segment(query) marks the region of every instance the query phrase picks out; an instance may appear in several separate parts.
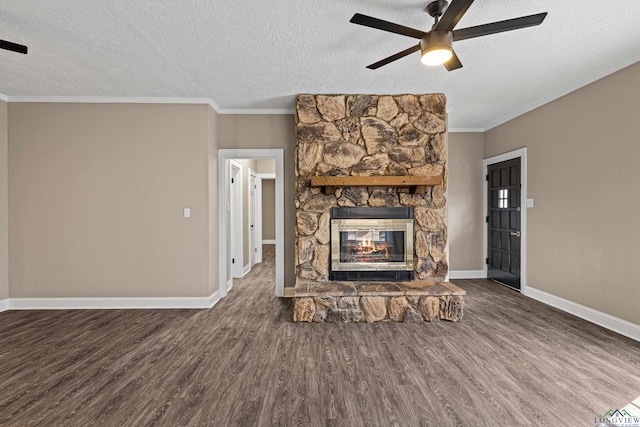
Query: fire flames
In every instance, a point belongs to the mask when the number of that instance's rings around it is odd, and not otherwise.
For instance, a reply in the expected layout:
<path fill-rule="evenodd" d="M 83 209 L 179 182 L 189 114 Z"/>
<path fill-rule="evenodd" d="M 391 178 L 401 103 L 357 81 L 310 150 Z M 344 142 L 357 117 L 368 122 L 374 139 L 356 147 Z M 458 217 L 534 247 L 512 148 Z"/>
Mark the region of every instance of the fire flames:
<path fill-rule="evenodd" d="M 384 256 L 385 258 L 389 256 L 387 247 L 382 245 L 376 245 L 372 239 L 363 238 L 363 240 L 354 248 L 357 255 L 373 255 Z"/>

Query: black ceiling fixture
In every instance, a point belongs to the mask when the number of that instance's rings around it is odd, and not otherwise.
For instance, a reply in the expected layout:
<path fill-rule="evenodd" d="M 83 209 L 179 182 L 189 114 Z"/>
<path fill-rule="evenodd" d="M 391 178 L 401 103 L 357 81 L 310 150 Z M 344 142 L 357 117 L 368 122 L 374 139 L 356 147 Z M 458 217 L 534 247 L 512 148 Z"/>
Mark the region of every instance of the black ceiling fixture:
<path fill-rule="evenodd" d="M 0 49 L 2 49 L 20 53 L 25 54 L 27 54 L 27 50 L 28 50 L 27 46 L 22 45 L 7 41 L 3 40 L 0 40 Z"/>
<path fill-rule="evenodd" d="M 437 0 L 427 4 L 426 11 L 436 20 L 430 31 L 425 32 L 357 13 L 351 18 L 349 22 L 414 38 L 420 39 L 420 43 L 368 66 L 369 69 L 376 69 L 406 56 L 417 51 L 421 51 L 422 62 L 429 65 L 436 65 L 443 64 L 449 72 L 462 67 L 461 63 L 452 47 L 453 42 L 537 25 L 541 24 L 547 15 L 547 12 L 456 30 L 453 29 L 471 5 L 474 0 L 452 0 L 450 6 L 446 0 Z"/>

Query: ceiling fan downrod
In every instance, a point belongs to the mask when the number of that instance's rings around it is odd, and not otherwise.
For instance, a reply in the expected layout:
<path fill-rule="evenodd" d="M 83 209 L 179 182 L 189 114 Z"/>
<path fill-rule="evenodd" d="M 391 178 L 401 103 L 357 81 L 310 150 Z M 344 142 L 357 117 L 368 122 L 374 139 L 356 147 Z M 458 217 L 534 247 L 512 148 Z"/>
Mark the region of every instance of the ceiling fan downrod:
<path fill-rule="evenodd" d="M 445 0 L 437 0 L 430 3 L 426 6 L 426 10 L 429 15 L 433 17 L 435 21 L 432 27 L 432 31 L 436 27 L 438 23 L 441 16 L 443 15 L 444 11 L 448 5 L 448 2 Z"/>

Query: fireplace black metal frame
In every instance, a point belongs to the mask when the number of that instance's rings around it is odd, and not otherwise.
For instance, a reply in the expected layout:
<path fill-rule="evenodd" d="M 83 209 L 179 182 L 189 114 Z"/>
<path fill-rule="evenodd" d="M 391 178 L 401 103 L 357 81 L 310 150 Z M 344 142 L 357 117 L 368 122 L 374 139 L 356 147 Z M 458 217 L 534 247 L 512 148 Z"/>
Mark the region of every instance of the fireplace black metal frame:
<path fill-rule="evenodd" d="M 329 264 L 329 280 L 340 281 L 410 281 L 414 279 L 413 263 L 413 259 L 407 259 L 407 264 L 410 265 L 410 269 L 379 270 L 334 270 L 332 267 L 332 257 L 330 255 Z M 360 219 L 413 219 L 413 209 L 410 207 L 335 207 L 331 208 L 330 215 L 331 220 Z M 413 233 L 404 237 L 413 241 Z M 406 257 L 413 256 L 413 251 Z M 333 228 L 333 220 L 331 226 Z"/>

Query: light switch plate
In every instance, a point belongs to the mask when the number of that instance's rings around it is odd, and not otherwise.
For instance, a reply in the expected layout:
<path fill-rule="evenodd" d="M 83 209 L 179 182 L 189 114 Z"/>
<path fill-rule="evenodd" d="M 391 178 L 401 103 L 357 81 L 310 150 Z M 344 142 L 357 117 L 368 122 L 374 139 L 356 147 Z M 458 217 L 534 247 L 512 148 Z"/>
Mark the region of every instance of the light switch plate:
<path fill-rule="evenodd" d="M 189 218 L 190 216 L 190 208 L 184 208 L 183 213 L 184 218 Z"/>
<path fill-rule="evenodd" d="M 526 207 L 529 208 L 533 208 L 534 206 L 534 200 L 533 198 L 530 198 L 526 199 Z"/>

